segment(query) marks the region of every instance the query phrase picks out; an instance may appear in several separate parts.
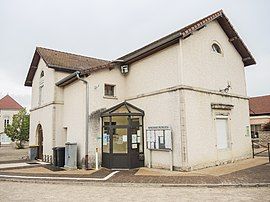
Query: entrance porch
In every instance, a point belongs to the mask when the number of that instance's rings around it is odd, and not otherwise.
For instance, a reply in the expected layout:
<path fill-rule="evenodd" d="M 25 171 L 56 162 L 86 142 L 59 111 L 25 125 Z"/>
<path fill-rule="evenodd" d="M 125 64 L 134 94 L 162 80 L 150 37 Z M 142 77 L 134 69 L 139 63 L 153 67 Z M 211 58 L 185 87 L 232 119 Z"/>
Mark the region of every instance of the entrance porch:
<path fill-rule="evenodd" d="M 123 168 L 127 169 L 140 167 L 144 166 L 144 128 L 143 123 L 144 111 L 134 106 L 127 102 L 123 102 L 105 111 L 101 114 L 102 122 L 102 166 L 110 169 L 115 168 Z"/>

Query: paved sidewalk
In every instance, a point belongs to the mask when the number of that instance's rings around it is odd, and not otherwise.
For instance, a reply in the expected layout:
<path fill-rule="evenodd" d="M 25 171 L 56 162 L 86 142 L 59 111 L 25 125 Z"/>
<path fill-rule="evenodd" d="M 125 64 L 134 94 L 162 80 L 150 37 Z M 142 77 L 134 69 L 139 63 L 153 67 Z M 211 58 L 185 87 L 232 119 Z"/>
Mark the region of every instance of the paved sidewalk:
<path fill-rule="evenodd" d="M 17 169 L 23 167 L 33 167 L 35 166 L 46 165 L 50 163 L 40 162 L 22 162 L 20 163 L 10 163 L 0 164 L 0 169 L 13 169 L 11 168 Z"/>
<path fill-rule="evenodd" d="M 154 183 L 169 184 L 204 185 L 208 184 L 215 185 L 231 185 L 264 184 L 270 184 L 270 165 L 268 161 L 268 158 L 260 157 L 261 158 L 249 159 L 229 164 L 199 170 L 190 172 L 184 172 L 168 171 L 164 170 L 143 168 L 120 172 L 108 181 L 116 183 Z"/>
<path fill-rule="evenodd" d="M 27 155 L 28 157 L 28 148 L 27 144 L 25 149 L 16 149 L 10 144 L 8 145 L 1 145 L 0 148 L 0 164 L 12 162 L 21 162 L 26 161 Z"/>
<path fill-rule="evenodd" d="M 94 181 L 106 181 L 107 183 L 126 184 L 135 184 L 142 183 L 155 184 L 165 186 L 187 186 L 185 185 L 194 186 L 218 186 L 222 185 L 231 186 L 270 186 L 270 165 L 267 158 L 260 157 L 258 158 L 245 160 L 230 164 L 189 172 L 183 172 L 144 168 L 120 171 L 111 175 L 113 171 L 108 169 L 103 168 L 97 171 L 93 170 L 72 170 L 56 169 L 50 165 L 42 165 L 29 167 L 11 168 L 0 169 L 0 179 L 4 179 L 7 175 L 11 178 L 16 179 L 16 177 L 21 180 L 25 178 L 25 180 L 29 179 L 34 180 L 58 180 L 65 179 L 77 181 Z M 110 179 L 105 177 L 110 175 Z M 106 180 L 99 180 L 104 179 Z"/>

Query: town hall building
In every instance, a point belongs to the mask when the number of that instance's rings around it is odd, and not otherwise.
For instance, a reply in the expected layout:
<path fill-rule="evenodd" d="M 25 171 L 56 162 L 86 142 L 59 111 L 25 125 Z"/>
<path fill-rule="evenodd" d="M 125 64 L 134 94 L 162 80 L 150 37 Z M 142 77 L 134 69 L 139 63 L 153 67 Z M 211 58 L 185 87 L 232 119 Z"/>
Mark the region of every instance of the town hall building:
<path fill-rule="evenodd" d="M 128 54 L 111 61 L 104 60 L 38 47 L 36 49 L 25 82 L 25 86 L 32 87 L 32 95 L 30 125 L 30 136 L 29 145 L 39 145 L 39 158 L 47 160 L 53 153 L 52 148 L 58 146 L 65 146 L 65 143 L 77 143 L 77 165 L 93 168 L 97 161 L 100 166 L 111 168 L 134 168 L 144 166 L 186 171 L 217 165 L 251 157 L 252 153 L 250 132 L 248 99 L 246 89 L 245 68 L 256 63 L 250 52 L 222 10 L 221 10 Z M 96 151 L 99 155 L 96 162 Z"/>

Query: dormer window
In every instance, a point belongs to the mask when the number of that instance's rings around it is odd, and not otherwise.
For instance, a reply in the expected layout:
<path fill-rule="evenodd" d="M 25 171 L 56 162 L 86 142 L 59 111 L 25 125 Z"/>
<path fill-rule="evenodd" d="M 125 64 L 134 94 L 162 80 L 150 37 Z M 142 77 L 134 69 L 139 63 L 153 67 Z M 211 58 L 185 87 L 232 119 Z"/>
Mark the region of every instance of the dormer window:
<path fill-rule="evenodd" d="M 43 78 L 44 76 L 44 71 L 41 71 L 40 78 Z"/>
<path fill-rule="evenodd" d="M 222 54 L 222 51 L 220 45 L 215 42 L 215 43 L 212 44 L 212 49 L 215 53 Z"/>

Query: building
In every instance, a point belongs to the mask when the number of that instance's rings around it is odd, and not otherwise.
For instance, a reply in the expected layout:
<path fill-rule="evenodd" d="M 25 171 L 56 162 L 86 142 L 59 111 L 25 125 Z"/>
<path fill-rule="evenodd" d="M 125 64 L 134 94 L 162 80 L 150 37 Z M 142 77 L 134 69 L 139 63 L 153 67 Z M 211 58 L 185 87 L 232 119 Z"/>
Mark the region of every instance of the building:
<path fill-rule="evenodd" d="M 221 10 L 128 54 L 113 61 L 108 61 L 37 47 L 26 78 L 25 85 L 32 87 L 32 99 L 30 125 L 30 145 L 40 145 L 40 158 L 52 155 L 52 148 L 56 146 L 64 146 L 65 142 L 78 143 L 78 165 L 95 166 L 95 154 L 98 150 L 100 165 L 110 168 L 131 168 L 150 165 L 159 168 L 169 168 L 186 171 L 220 164 L 251 157 L 252 153 L 249 125 L 249 110 L 245 79 L 245 67 L 255 64 L 255 60 L 225 15 Z"/>
<path fill-rule="evenodd" d="M 9 144 L 11 143 L 11 139 L 4 133 L 5 128 L 8 124 L 12 124 L 12 121 L 13 115 L 17 114 L 22 108 L 22 106 L 15 101 L 11 96 L 7 95 L 1 99 L 0 100 L 0 139 L 0 143 L 3 144 Z"/>
<path fill-rule="evenodd" d="M 253 97 L 249 99 L 250 119 L 251 134 L 252 138 L 260 140 L 261 143 L 265 143 L 270 142 L 270 131 L 264 130 L 263 131 L 265 124 L 270 123 L 270 95 L 266 95 L 266 96 Z"/>

